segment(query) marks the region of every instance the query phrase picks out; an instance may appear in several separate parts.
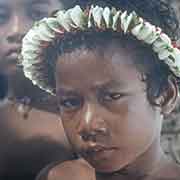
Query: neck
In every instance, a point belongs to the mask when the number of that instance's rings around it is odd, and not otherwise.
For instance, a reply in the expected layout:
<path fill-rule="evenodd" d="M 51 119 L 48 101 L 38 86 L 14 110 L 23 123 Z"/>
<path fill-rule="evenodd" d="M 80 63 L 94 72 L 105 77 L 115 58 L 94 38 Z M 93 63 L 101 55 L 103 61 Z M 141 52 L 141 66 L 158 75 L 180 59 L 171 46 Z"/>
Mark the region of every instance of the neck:
<path fill-rule="evenodd" d="M 118 180 L 122 180 L 120 179 L 127 180 L 140 180 L 144 179 L 144 178 L 152 175 L 162 168 L 162 167 L 164 164 L 165 159 L 166 159 L 164 154 L 160 145 L 160 138 L 158 138 L 152 143 L 148 150 L 139 157 L 131 164 L 120 170 L 107 175 L 107 174 L 100 173 L 96 173 L 99 178 L 99 179 Z"/>

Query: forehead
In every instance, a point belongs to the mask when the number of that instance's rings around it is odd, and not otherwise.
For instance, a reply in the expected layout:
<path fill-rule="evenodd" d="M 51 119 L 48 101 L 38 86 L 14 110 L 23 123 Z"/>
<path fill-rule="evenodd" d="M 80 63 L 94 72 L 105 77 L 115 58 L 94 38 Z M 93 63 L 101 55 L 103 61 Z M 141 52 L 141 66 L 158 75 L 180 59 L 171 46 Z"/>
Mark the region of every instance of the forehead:
<path fill-rule="evenodd" d="M 76 88 L 86 87 L 87 88 L 92 88 L 98 86 L 120 84 L 124 86 L 134 85 L 139 86 L 141 82 L 139 76 L 139 72 L 132 62 L 133 54 L 128 52 L 130 51 L 120 48 L 111 47 L 103 51 L 79 49 L 74 51 L 75 52 L 65 54 L 65 55 L 58 58 L 56 69 L 56 81 L 59 82 L 60 86 Z"/>

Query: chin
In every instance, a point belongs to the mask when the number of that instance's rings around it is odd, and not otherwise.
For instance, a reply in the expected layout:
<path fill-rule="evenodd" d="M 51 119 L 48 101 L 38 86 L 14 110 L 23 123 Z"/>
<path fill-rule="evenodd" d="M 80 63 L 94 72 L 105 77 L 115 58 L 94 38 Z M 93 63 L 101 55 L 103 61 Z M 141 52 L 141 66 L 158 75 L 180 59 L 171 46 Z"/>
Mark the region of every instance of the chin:
<path fill-rule="evenodd" d="M 126 164 L 123 165 L 123 164 L 116 167 L 114 165 L 110 164 L 96 165 L 90 164 L 94 167 L 92 168 L 95 168 L 96 172 L 103 173 L 111 173 L 124 169 L 126 166 Z"/>
<path fill-rule="evenodd" d="M 97 162 L 88 161 L 91 166 L 97 171 L 95 172 L 104 173 L 112 173 L 117 171 L 122 170 L 127 167 L 129 163 L 126 160 L 126 162 L 124 161 L 120 162 L 116 163 L 118 162 L 104 161 L 95 161 Z"/>
<path fill-rule="evenodd" d="M 123 171 L 133 164 L 136 160 L 137 156 L 135 156 L 135 154 L 133 154 L 130 156 L 129 152 L 128 154 L 125 154 L 113 153 L 113 155 L 99 158 L 99 156 L 97 159 L 97 157 L 93 159 L 87 159 L 87 160 L 96 171 L 100 173 L 111 173 L 119 171 Z"/>

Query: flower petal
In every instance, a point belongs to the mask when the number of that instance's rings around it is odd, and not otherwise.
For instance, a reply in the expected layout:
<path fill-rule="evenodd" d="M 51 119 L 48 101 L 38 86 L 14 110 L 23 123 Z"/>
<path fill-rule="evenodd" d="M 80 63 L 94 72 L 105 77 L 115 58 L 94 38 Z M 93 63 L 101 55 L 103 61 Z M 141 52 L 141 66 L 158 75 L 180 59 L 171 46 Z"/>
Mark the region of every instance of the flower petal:
<path fill-rule="evenodd" d="M 101 8 L 97 6 L 93 9 L 92 13 L 95 24 L 97 24 L 97 27 L 100 28 L 103 26 L 102 23 L 104 19 L 103 18 L 103 8 Z M 105 24 L 104 25 L 105 27 Z"/>
<path fill-rule="evenodd" d="M 141 23 L 139 24 L 133 28 L 132 29 L 131 31 L 132 33 L 135 37 L 139 37 L 140 36 L 140 32 L 143 26 L 143 23 Z"/>
<path fill-rule="evenodd" d="M 103 13 L 103 17 L 105 21 L 106 25 L 106 28 L 110 28 L 112 22 L 111 21 L 111 11 L 109 7 L 105 7 Z"/>
<path fill-rule="evenodd" d="M 121 14 L 121 27 L 125 34 L 126 33 L 127 33 L 129 27 L 133 19 L 133 14 L 132 12 L 129 16 L 127 13 L 127 11 L 125 11 L 125 12 Z"/>
<path fill-rule="evenodd" d="M 113 17 L 113 25 L 112 26 L 113 30 L 118 31 L 122 30 L 121 29 L 121 18 L 120 20 L 121 15 L 121 11 L 117 11 L 115 15 Z"/>
<path fill-rule="evenodd" d="M 81 29 L 85 29 L 86 26 L 87 28 L 87 24 L 88 18 L 80 7 L 81 6 L 77 5 L 71 10 L 70 15 L 73 22 L 77 27 Z"/>

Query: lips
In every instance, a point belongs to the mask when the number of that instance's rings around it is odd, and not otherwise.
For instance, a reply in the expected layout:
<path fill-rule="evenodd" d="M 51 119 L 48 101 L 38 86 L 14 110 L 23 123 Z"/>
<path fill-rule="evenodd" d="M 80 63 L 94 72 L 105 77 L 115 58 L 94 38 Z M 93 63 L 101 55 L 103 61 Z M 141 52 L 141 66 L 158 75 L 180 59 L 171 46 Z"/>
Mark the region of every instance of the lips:
<path fill-rule="evenodd" d="M 102 145 L 97 144 L 93 144 L 93 145 L 88 146 L 85 152 L 84 151 L 84 155 L 88 158 L 98 159 L 105 158 L 109 156 L 116 150 L 118 149 L 114 147 L 109 147 Z"/>

